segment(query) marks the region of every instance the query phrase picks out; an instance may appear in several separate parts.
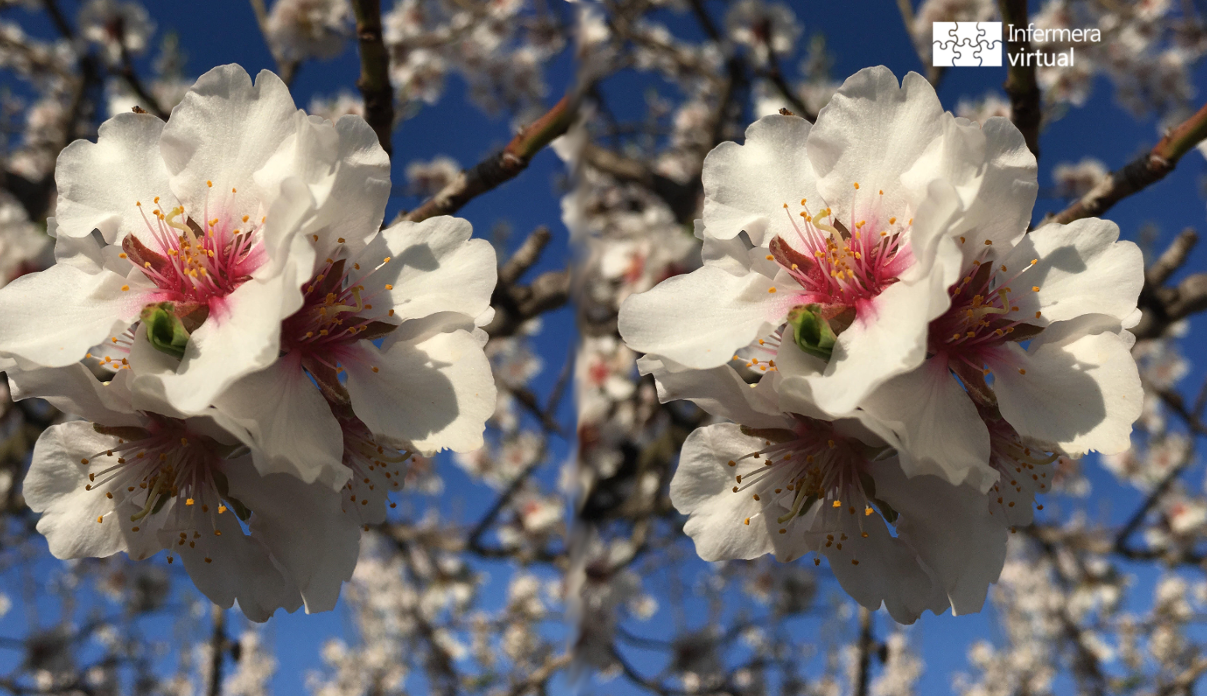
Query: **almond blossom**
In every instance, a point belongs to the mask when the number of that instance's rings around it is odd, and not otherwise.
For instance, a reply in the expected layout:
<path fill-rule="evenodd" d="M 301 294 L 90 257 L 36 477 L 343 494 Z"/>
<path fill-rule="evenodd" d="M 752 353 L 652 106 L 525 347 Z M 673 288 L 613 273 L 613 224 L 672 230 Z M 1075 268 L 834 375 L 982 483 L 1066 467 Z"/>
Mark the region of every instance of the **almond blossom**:
<path fill-rule="evenodd" d="M 813 125 L 798 117 L 767 115 L 747 129 L 746 144 L 724 143 L 707 156 L 703 174 L 705 203 L 696 234 L 704 240 L 704 266 L 693 273 L 669 279 L 651 291 L 629 299 L 622 308 L 619 327 L 629 346 L 690 368 L 707 369 L 730 361 L 774 357 L 774 346 L 789 334 L 827 362 L 824 372 L 804 376 L 813 400 L 828 414 L 845 415 L 883 381 L 917 366 L 925 358 L 927 323 L 949 308 L 946 287 L 959 278 L 960 253 L 954 240 L 962 233 L 975 241 L 1022 234 L 1016 208 L 1002 204 L 1018 198 L 1028 211 L 1035 192 L 1034 163 L 1016 130 L 999 118 L 983 129 L 945 113 L 929 83 L 916 74 L 907 75 L 901 86 L 886 68 L 868 68 L 848 79 Z M 818 327 L 819 338 L 801 338 L 801 322 Z"/>
<path fill-rule="evenodd" d="M 455 217 L 434 217 L 421 223 L 401 222 L 377 233 L 380 216 L 366 222 L 347 219 L 310 235 L 320 254 L 303 289 L 303 306 L 278 324 L 281 359 L 233 384 L 214 405 L 248 429 L 263 452 L 262 471 L 301 471 L 308 481 L 318 477 L 338 487 L 348 481 L 349 469 L 341 464 L 352 450 L 390 447 L 400 458 L 399 449 L 429 454 L 446 448 L 464 452 L 482 446 L 485 423 L 496 407 L 496 386 L 483 348 L 487 335 L 478 327 L 494 316 L 488 303 L 496 281 L 495 253 L 487 241 L 470 239 L 471 225 Z M 142 347 L 147 358 L 164 359 Z"/>
<path fill-rule="evenodd" d="M 1144 279 L 1141 252 L 1132 242 L 1117 242 L 1118 229 L 1113 223 L 1089 218 L 1068 225 L 1048 225 L 1029 234 L 1012 249 L 994 250 L 995 246 L 963 243 L 966 259 L 963 279 L 950 287 L 951 309 L 930 323 L 927 360 L 918 369 L 890 380 L 866 400 L 861 409 L 882 421 L 901 438 L 900 446 L 921 470 L 944 470 L 954 482 L 973 470 L 963 462 L 988 462 L 991 438 L 978 407 L 999 413 L 1011 430 L 1040 450 L 1077 456 L 1092 450 L 1113 454 L 1129 448 L 1131 424 L 1140 416 L 1144 398 L 1131 348 L 1134 338 L 1125 330 L 1137 320 L 1135 303 Z M 983 469 L 976 485 L 986 486 L 995 478 Z"/>
<path fill-rule="evenodd" d="M 7 319 L 0 331 L 0 353 L 13 359 L 24 369 L 65 366 L 81 359 L 96 344 L 129 342 L 130 328 L 147 311 L 163 310 L 185 333 L 170 348 L 180 360 L 168 369 L 138 374 L 135 390 L 152 393 L 185 412 L 199 413 L 234 379 L 272 363 L 279 353 L 279 322 L 302 307 L 301 285 L 315 252 L 303 235 L 315 227 L 328 227 L 349 208 L 373 216 L 373 198 L 388 184 L 387 161 L 368 126 L 358 119 L 316 123 L 296 109 L 285 85 L 273 73 L 262 72 L 254 85 L 239 66 L 222 66 L 203 75 L 166 123 L 148 114 L 124 113 L 102 124 L 97 142 L 76 141 L 62 151 L 56 171 L 59 195 L 54 228 L 57 264 L 42 273 L 27 275 L 0 291 L 0 305 Z M 340 198 L 340 209 L 322 205 L 333 196 Z"/>
<path fill-rule="evenodd" d="M 993 518 L 979 490 L 969 486 L 955 486 L 936 476 L 907 477 L 871 421 L 852 419 L 827 421 L 810 414 L 782 411 L 773 387 L 778 374 L 772 373 L 750 389 L 730 366 L 699 373 L 671 372 L 647 363 L 659 378 L 660 398 L 688 398 L 711 413 L 738 421 L 697 428 L 687 439 L 669 492 L 676 509 L 690 516 L 684 529 L 704 560 L 750 559 L 769 553 L 786 562 L 814 553 L 816 565 L 824 555 L 845 591 L 871 610 L 883 604 L 897 622 L 912 623 L 926 608 L 941 614 L 948 605 L 958 614 L 979 611 L 1005 557 L 1005 528 Z"/>
<path fill-rule="evenodd" d="M 342 582 L 350 578 L 357 558 L 360 520 L 341 511 L 340 497 L 326 485 L 305 483 L 290 474 L 261 475 L 222 415 L 212 410 L 201 416 L 180 418 L 134 409 L 129 371 L 119 371 L 109 383 L 99 382 L 84 365 L 27 371 L 12 376 L 16 399 L 40 395 L 59 408 L 85 418 L 49 427 L 38 440 L 23 491 L 29 506 L 43 515 L 37 524 L 56 558 L 104 557 L 123 551 L 138 561 L 165 551 L 170 564 L 178 555 L 199 589 L 218 605 L 228 607 L 237 600 L 247 618 L 264 622 L 278 607 L 293 612 L 304 602 L 308 612 L 330 610 L 337 600 Z M 158 410 L 171 412 L 165 403 Z"/>

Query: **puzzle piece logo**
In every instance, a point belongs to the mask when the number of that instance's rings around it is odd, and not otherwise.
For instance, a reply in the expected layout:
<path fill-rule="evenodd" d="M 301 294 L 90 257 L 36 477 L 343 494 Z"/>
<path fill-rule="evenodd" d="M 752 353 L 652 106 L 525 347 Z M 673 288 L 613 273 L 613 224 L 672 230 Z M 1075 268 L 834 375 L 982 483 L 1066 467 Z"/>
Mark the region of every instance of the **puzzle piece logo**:
<path fill-rule="evenodd" d="M 938 67 L 969 66 L 996 67 L 1002 66 L 1002 22 L 933 22 L 932 66 Z"/>

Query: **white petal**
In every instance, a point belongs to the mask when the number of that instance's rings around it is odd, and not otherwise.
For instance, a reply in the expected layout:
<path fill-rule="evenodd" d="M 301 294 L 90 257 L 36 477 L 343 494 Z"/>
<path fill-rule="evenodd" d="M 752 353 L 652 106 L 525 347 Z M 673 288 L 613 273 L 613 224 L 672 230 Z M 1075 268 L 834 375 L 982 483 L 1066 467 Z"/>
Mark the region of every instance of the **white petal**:
<path fill-rule="evenodd" d="M 134 287 L 123 293 L 122 287 L 129 287 L 131 281 L 107 270 L 89 274 L 72 265 L 57 264 L 44 271 L 24 275 L 0 289 L 0 314 L 5 318 L 0 324 L 0 352 L 12 356 L 25 368 L 64 366 L 80 360 L 90 348 L 119 333 L 136 320 L 146 300 Z"/>
<path fill-rule="evenodd" d="M 489 364 L 477 340 L 467 331 L 456 331 L 434 335 L 418 343 L 397 342 L 384 353 L 365 340 L 357 348 L 358 354 L 346 357 L 343 364 L 348 374 L 347 386 L 355 413 L 374 434 L 409 442 L 425 453 L 447 448 L 458 452 L 472 450 L 482 446 L 485 422 L 494 412 L 496 405 L 496 388 Z"/>
<path fill-rule="evenodd" d="M 341 493 L 321 484 L 307 484 L 289 474 L 260 475 L 247 467 L 229 467 L 228 473 L 232 493 L 253 511 L 250 527 L 253 538 L 260 539 L 301 595 L 308 613 L 333 609 L 339 596 L 342 583 L 350 579 L 357 561 L 361 528 L 357 517 L 341 510 Z"/>
<path fill-rule="evenodd" d="M 966 203 L 967 212 L 954 231 L 965 238 L 966 249 L 978 254 L 988 239 L 1001 254 L 1015 245 L 1026 232 L 1038 191 L 1036 159 L 1026 145 L 1021 133 L 1007 118 L 993 117 L 984 124 L 983 131 L 986 141 L 986 161 L 980 183 L 974 197 Z"/>
<path fill-rule="evenodd" d="M 1011 342 L 989 364 L 994 373 L 994 387 L 1002 414 L 1021 436 L 1055 444 L 1072 456 L 1093 450 L 1106 454 L 1122 452 L 1130 447 L 1131 427 L 1142 411 L 1143 393 L 1136 365 L 1129 351 L 1129 341 L 1113 331 L 1103 331 L 1057 341 L 1056 324 L 1032 341 L 1027 352 Z"/>
<path fill-rule="evenodd" d="M 647 292 L 632 295 L 622 304 L 619 315 L 619 330 L 627 345 L 634 350 L 665 357 L 686 367 L 705 369 L 725 364 L 732 359 L 735 351 L 746 346 L 765 330 L 769 330 L 768 322 L 779 324 L 788 311 L 783 297 L 767 291 L 774 285 L 772 279 L 758 273 L 750 273 L 742 277 L 735 276 L 719 268 L 706 266 L 689 273 L 669 278 Z"/>
<path fill-rule="evenodd" d="M 939 120 L 940 134 L 929 142 L 925 150 L 919 157 L 901 176 L 902 182 L 911 193 L 911 200 L 920 200 L 925 197 L 928 185 L 937 179 L 958 191 L 961 202 L 968 203 L 977 198 L 986 157 L 986 136 L 979 125 L 954 116 L 949 112 L 944 112 Z"/>
<path fill-rule="evenodd" d="M 352 472 L 342 464 L 343 446 L 342 431 L 324 398 L 302 369 L 297 355 L 290 353 L 268 367 L 236 381 L 214 402 L 217 409 L 231 418 L 250 434 L 256 467 L 261 475 L 284 473 L 297 477 L 306 483 L 319 482 L 337 491 L 347 482 Z"/>
<path fill-rule="evenodd" d="M 667 369 L 662 362 L 646 357 L 638 360 L 639 370 L 654 374 L 659 400 L 664 403 L 674 400 L 688 400 L 711 414 L 752 427 L 761 428 L 791 427 L 791 421 L 780 412 L 769 379 L 763 389 L 763 383 L 747 384 L 733 368 L 727 365 L 707 370 Z"/>
<path fill-rule="evenodd" d="M 990 443 L 989 434 L 972 400 L 948 369 L 946 360 L 931 358 L 916 369 L 887 381 L 863 402 L 863 410 L 880 421 L 896 435 L 902 466 L 908 476 L 935 475 L 955 485 L 967 483 L 984 493 L 997 479 L 996 471 L 989 465 Z"/>
<path fill-rule="evenodd" d="M 729 240 L 745 230 L 756 246 L 765 246 L 775 235 L 785 235 L 793 230 L 790 216 L 799 212 L 801 198 L 811 199 L 815 210 L 824 206 L 814 184 L 815 176 L 806 151 L 806 142 L 812 125 L 802 118 L 770 114 L 747 127 L 745 145 L 729 142 L 722 143 L 706 156 L 702 174 L 705 197 L 703 216 L 706 236 Z M 791 212 L 783 210 L 785 204 L 791 205 Z"/>
<path fill-rule="evenodd" d="M 337 155 L 337 166 L 327 199 L 319 208 L 318 215 L 310 224 L 314 230 L 322 229 L 319 240 L 326 240 L 328 244 L 342 244 L 337 240 L 344 238 L 343 247 L 349 255 L 357 255 L 381 227 L 391 188 L 389 158 L 381 147 L 376 134 L 361 117 L 344 116 L 335 124 L 339 139 Z M 320 259 L 331 256 L 334 248 L 320 246 L 315 248 Z"/>
<path fill-rule="evenodd" d="M 52 426 L 43 432 L 35 445 L 29 470 L 24 480 L 23 491 L 26 502 L 33 511 L 43 514 L 36 527 L 47 539 L 52 554 L 57 558 L 107 557 L 128 548 L 126 537 L 129 532 L 120 512 L 114 513 L 112 504 L 101 489 L 87 490 L 89 469 L 80 460 L 104 451 L 116 443 L 116 438 L 97 433 L 88 422 L 76 421 Z M 103 522 L 98 523 L 96 518 L 104 516 Z"/>
<path fill-rule="evenodd" d="M 383 288 L 387 284 L 393 286 L 387 292 L 395 310 L 395 317 L 402 320 L 420 318 L 439 312 L 457 312 L 474 317 L 487 309 L 497 279 L 496 256 L 492 246 L 484 240 L 469 239 L 473 229 L 468 222 L 459 218 L 440 216 L 418 223 L 400 222 L 382 231 L 381 238 L 386 244 L 373 244 L 360 259 L 363 273 L 380 265 L 386 256 L 391 256 L 390 262 L 362 282 L 368 289 Z"/>
<path fill-rule="evenodd" d="M 989 514 L 986 496 L 970 486 L 954 486 L 935 476 L 908 476 L 890 461 L 875 465 L 876 495 L 893 507 L 900 515 L 897 525 L 898 538 L 910 545 L 944 588 L 955 615 L 980 612 L 990 585 L 998 580 L 1005 560 L 1007 531 L 1000 520 L 996 520 Z"/>
<path fill-rule="evenodd" d="M 849 211 L 857 195 L 866 200 L 881 189 L 885 192 L 881 202 L 886 209 L 900 215 L 914 208 L 919 201 L 910 199 L 899 182 L 901 175 L 911 168 L 934 139 L 941 135 L 943 110 L 933 88 L 923 77 L 914 73 L 907 74 L 900 87 L 891 71 L 882 66 L 864 69 L 847 79 L 820 114 L 808 140 L 809 157 L 819 178 L 817 186 L 826 203 L 836 211 Z M 855 182 L 862 186 L 858 191 L 853 186 Z"/>
<path fill-rule="evenodd" d="M 81 362 L 64 367 L 12 372 L 8 375 L 14 401 L 38 396 L 61 410 L 89 421 L 112 426 L 143 426 L 143 420 L 132 408 L 128 389 L 129 371 L 122 370 L 115 374 L 110 382 L 102 382 Z"/>
<path fill-rule="evenodd" d="M 268 550 L 260 539 L 244 535 L 236 516 L 228 513 L 215 516 L 216 527 L 223 535 L 202 534 L 196 538 L 193 545 L 174 545 L 171 550 L 180 555 L 190 576 L 199 590 L 220 607 L 229 608 L 237 600 L 241 610 L 250 621 L 264 622 L 280 607 L 291 613 L 303 604 L 298 590 L 273 563 Z M 245 458 L 224 464 L 228 479 L 234 474 L 232 468 L 238 466 L 252 467 L 251 461 Z"/>
<path fill-rule="evenodd" d="M 822 549 L 836 578 L 847 593 L 864 607 L 875 610 L 882 604 L 896 622 L 911 625 L 927 608 L 938 614 L 948 606 L 941 589 L 927 570 L 921 566 L 914 550 L 901 540 L 890 535 L 883 518 L 875 514 L 869 516 L 840 514 L 841 527 L 833 532 L 845 533 L 847 540 Z"/>
<path fill-rule="evenodd" d="M 142 201 L 144 209 L 151 210 L 155 197 L 163 197 L 161 204 L 165 210 L 173 206 L 174 202 L 168 184 L 168 173 L 159 149 L 159 140 L 165 122 L 148 114 L 122 113 L 101 124 L 96 144 L 83 139 L 72 142 L 59 155 L 55 171 L 58 196 L 55 212 L 59 237 L 88 237 L 97 228 L 107 242 L 114 243 L 136 230 L 146 230 L 146 223 L 136 203 Z"/>
<path fill-rule="evenodd" d="M 671 502 L 679 512 L 690 516 L 683 530 L 693 539 L 698 555 L 708 561 L 756 558 L 773 551 L 773 541 L 762 505 L 748 493 L 733 493 L 734 475 L 727 463 L 762 448 L 763 441 L 742 434 L 737 424 L 718 424 L 696 429 L 690 434 L 683 446 L 678 467 L 670 484 Z"/>
<path fill-rule="evenodd" d="M 160 147 L 171 178 L 172 190 L 189 211 L 201 211 L 208 200 L 211 209 L 226 209 L 228 216 L 260 215 L 259 202 L 264 201 L 265 210 L 278 193 L 274 190 L 254 191 L 253 176 L 297 127 L 295 106 L 286 85 L 274 74 L 264 70 L 258 75 L 254 87 L 249 76 L 240 66 L 231 64 L 214 68 L 201 76 L 175 109 L 163 131 Z M 207 187 L 207 180 L 214 183 L 212 191 Z"/>
<path fill-rule="evenodd" d="M 1030 323 L 1041 324 L 1073 319 L 1086 314 L 1108 315 L 1122 321 L 1134 313 L 1138 296 L 1144 282 L 1144 262 L 1140 249 L 1131 241 L 1118 241 L 1119 229 L 1114 222 L 1089 217 L 1066 225 L 1050 224 L 1037 229 L 1025 238 L 1003 263 L 1011 273 L 1027 269 L 1013 284 L 1018 291 L 1011 295 L 1019 309 L 1017 316 Z M 1034 316 L 1035 311 L 1042 311 L 1038 321 Z M 1034 258 L 1039 262 L 1027 268 Z"/>
<path fill-rule="evenodd" d="M 922 363 L 926 353 L 928 321 L 944 309 L 944 299 L 949 300 L 941 273 L 932 275 L 915 284 L 899 282 L 889 287 L 859 312 L 859 317 L 839 336 L 825 373 L 802 376 L 809 384 L 813 398 L 819 407 L 834 415 L 845 415 L 851 412 L 875 389 L 892 377 L 913 369 Z"/>

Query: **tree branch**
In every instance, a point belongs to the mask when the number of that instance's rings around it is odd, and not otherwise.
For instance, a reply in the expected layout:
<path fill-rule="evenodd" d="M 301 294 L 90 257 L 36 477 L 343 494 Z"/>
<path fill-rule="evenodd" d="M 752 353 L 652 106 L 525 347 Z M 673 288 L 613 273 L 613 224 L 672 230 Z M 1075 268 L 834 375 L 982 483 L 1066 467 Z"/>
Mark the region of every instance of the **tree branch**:
<path fill-rule="evenodd" d="M 565 133 L 576 117 L 580 99 L 577 95 L 567 94 L 553 107 L 529 126 L 520 131 L 502 151 L 495 153 L 468 170 L 464 170 L 449 184 L 415 210 L 406 215 L 404 219 L 417 222 L 436 216 L 453 214 L 475 197 L 493 189 L 513 178 L 526 169 L 534 155 L 555 139 Z"/>
<path fill-rule="evenodd" d="M 859 607 L 859 613 L 860 633 L 857 641 L 858 663 L 857 681 L 853 686 L 853 695 L 858 696 L 867 696 L 870 685 L 871 654 L 875 642 L 873 632 L 872 614 L 866 607 Z"/>
<path fill-rule="evenodd" d="M 361 70 L 357 85 L 364 99 L 365 119 L 377 134 L 380 144 L 387 154 L 392 156 L 392 134 L 394 118 L 394 96 L 389 77 L 389 57 L 384 44 L 381 19 L 380 0 L 352 0 L 359 46 Z"/>
<path fill-rule="evenodd" d="M 1065 224 L 1081 218 L 1100 216 L 1117 202 L 1161 180 L 1173 170 L 1179 159 L 1207 136 L 1207 104 L 1194 115 L 1169 131 L 1153 149 L 1137 158 L 1119 170 L 1112 173 L 1079 200 L 1053 217 L 1049 221 Z"/>
<path fill-rule="evenodd" d="M 212 619 L 213 625 L 211 643 L 211 661 L 208 687 L 206 693 L 210 696 L 220 696 L 222 689 L 222 673 L 224 654 L 226 645 L 225 622 L 225 610 L 214 604 L 212 611 Z"/>

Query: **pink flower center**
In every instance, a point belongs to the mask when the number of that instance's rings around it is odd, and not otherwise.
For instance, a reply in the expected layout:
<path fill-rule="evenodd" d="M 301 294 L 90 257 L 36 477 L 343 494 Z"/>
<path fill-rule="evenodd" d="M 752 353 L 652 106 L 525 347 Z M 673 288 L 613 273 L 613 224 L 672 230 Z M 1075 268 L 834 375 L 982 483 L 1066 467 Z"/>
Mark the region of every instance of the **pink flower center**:
<path fill-rule="evenodd" d="M 240 220 L 219 214 L 211 218 L 207 201 L 203 218 L 199 221 L 188 215 L 182 205 L 165 212 L 157 206 L 149 219 L 143 211 L 149 237 L 146 243 L 132 235 L 123 240 L 123 257 L 137 265 L 143 273 L 159 290 L 151 295 L 153 303 L 167 301 L 188 305 L 205 306 L 212 310 L 220 307 L 221 301 L 251 277 L 252 273 L 264 263 L 267 257 L 259 233 L 264 221 L 256 223 L 244 215 Z M 136 202 L 141 212 L 143 204 Z"/>
<path fill-rule="evenodd" d="M 1015 331 L 1022 324 L 1024 332 L 1031 327 L 1018 319 L 1017 292 L 1012 285 L 1036 260 L 1013 275 L 1005 277 L 1009 272 L 1006 266 L 975 260 L 963 278 L 948 289 L 952 304 L 945 313 L 929 324 L 928 353 L 958 361 L 986 375 L 991 371 L 983 366 L 988 362 L 992 363 L 996 349 L 1008 341 L 1019 340 L 1025 335 Z M 1028 292 L 1037 288 L 1022 288 Z"/>
<path fill-rule="evenodd" d="M 304 296 L 302 308 L 286 319 L 282 326 L 282 350 L 299 354 L 305 360 L 316 360 L 336 369 L 328 360 L 343 358 L 343 348 L 360 340 L 369 340 L 380 337 L 393 327 L 360 314 L 372 310 L 374 295 L 367 295 L 361 282 L 377 268 L 364 273 L 357 263 L 350 270 L 345 260 L 327 259 L 326 263 L 311 281 L 303 287 Z M 391 260 L 386 256 L 379 269 Z M 393 289 L 387 285 L 386 290 Z"/>
<path fill-rule="evenodd" d="M 771 241 L 768 260 L 774 260 L 801 286 L 792 296 L 793 305 L 817 303 L 827 306 L 854 307 L 858 312 L 890 285 L 915 261 L 907 240 L 912 219 L 906 222 L 883 212 L 877 199 L 876 204 L 865 206 L 866 216 L 857 219 L 853 211 L 848 228 L 836 219 L 830 209 L 824 209 L 814 216 L 805 209 L 799 213 L 800 223 L 790 218 L 796 234 L 794 239 L 776 238 Z"/>

